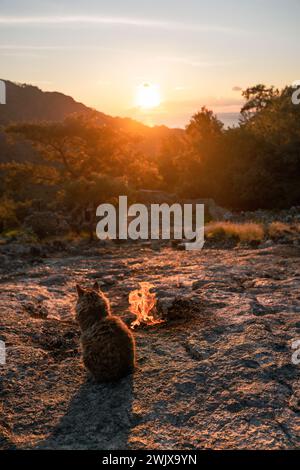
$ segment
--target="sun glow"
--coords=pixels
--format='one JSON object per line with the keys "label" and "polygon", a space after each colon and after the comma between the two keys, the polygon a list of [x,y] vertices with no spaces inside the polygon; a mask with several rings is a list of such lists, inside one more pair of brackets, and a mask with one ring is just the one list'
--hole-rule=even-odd
{"label": "sun glow", "polygon": [[144,109],[149,109],[154,108],[160,105],[161,102],[160,93],[157,85],[155,85],[147,83],[143,83],[143,84],[138,86],[136,98],[137,105],[141,108]]}

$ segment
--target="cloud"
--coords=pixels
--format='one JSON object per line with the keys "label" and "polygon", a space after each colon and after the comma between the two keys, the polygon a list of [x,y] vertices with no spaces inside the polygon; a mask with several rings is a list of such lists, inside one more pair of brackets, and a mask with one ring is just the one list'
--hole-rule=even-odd
{"label": "cloud", "polygon": [[30,50],[28,51],[35,50],[58,50],[62,48],[65,49],[65,47],[63,46],[53,46],[25,45],[0,45],[0,50],[25,50],[23,51]]}
{"label": "cloud", "polygon": [[74,25],[96,25],[103,24],[101,25],[142,27],[157,28],[168,30],[176,30],[201,32],[224,33],[243,33],[246,31],[220,25],[198,24],[192,24],[180,22],[140,18],[120,17],[88,16],[19,16],[0,16],[0,24],[9,26],[30,25],[65,25],[69,24]]}
{"label": "cloud", "polygon": [[40,58],[42,57],[38,54],[30,52],[25,52],[19,51],[21,52],[15,51],[8,51],[10,52],[3,51],[5,52],[0,51],[0,56],[3,57],[10,57],[27,58],[25,59],[32,58]]}
{"label": "cloud", "polygon": [[12,44],[4,45],[0,45],[0,50],[9,51],[56,51],[79,50],[114,50],[106,47],[89,45],[85,46],[70,45],[23,45],[19,44],[11,45]]}
{"label": "cloud", "polygon": [[182,57],[159,57],[156,59],[163,62],[176,63],[177,63],[190,66],[192,67],[196,67],[205,68],[223,66],[231,65],[234,63],[231,61],[205,61],[194,58]]}
{"label": "cloud", "polygon": [[0,17],[0,24],[15,25],[26,24],[30,25],[39,24],[96,24],[121,25],[146,26],[152,27],[163,27],[168,25],[168,23],[160,21],[129,18],[115,17],[84,16],[54,16],[32,17],[28,17],[24,16],[22,17]]}
{"label": "cloud", "polygon": [[234,86],[232,89],[232,91],[238,91],[236,92],[242,91],[242,87],[238,86]]}

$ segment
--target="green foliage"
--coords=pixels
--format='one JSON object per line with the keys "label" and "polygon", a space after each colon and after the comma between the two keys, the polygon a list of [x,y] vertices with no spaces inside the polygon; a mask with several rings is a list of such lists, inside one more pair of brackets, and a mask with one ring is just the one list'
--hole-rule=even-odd
{"label": "green foliage", "polygon": [[[254,210],[260,208],[283,208],[300,204],[300,106],[295,106],[291,100],[293,89],[289,86],[280,91],[272,87],[258,85],[244,90],[243,95],[247,101],[241,110],[243,118],[239,127],[223,130],[221,124],[213,113],[204,108],[192,118],[186,129],[184,145],[178,146],[178,150],[165,146],[162,157],[163,168],[172,190],[179,192],[182,196],[197,198],[212,197],[220,204],[235,209]],[[170,172],[167,171],[167,160],[171,156]]]}
{"label": "green foliage", "polygon": [[83,176],[87,177],[94,172],[104,173],[113,176],[123,176],[133,151],[134,140],[123,131],[112,126],[102,125],[98,122],[98,116],[95,114],[70,116],[61,123],[54,122],[37,124],[15,124],[6,129],[9,134],[29,140],[39,152],[44,160],[53,163],[55,168],[60,171],[62,177],[69,179],[75,179]]}
{"label": "green foliage", "polygon": [[31,201],[16,201],[13,199],[7,197],[3,197],[0,201],[0,232],[9,230],[14,229],[20,226],[20,225],[28,214],[31,206]]}
{"label": "green foliage", "polygon": [[16,216],[16,204],[13,200],[5,198],[3,198],[0,202],[0,232],[17,227],[18,225],[18,220]]}
{"label": "green foliage", "polygon": [[24,221],[24,227],[29,230],[40,239],[50,236],[63,235],[68,229],[64,222],[59,215],[52,212],[46,211],[37,211],[39,212],[34,212],[27,216]]}
{"label": "green foliage", "polygon": [[[39,154],[39,161],[11,161],[0,164],[0,194],[1,200],[0,215],[1,227],[13,228],[22,222],[28,213],[28,207],[19,205],[24,201],[39,211],[75,211],[78,215],[76,226],[79,230],[83,211],[94,210],[100,203],[113,201],[121,194],[131,195],[137,189],[162,189],[185,198],[213,198],[218,203],[233,209],[254,210],[258,208],[282,208],[300,204],[300,106],[292,105],[291,98],[293,90],[290,86],[280,90],[260,84],[244,90],[243,95],[246,101],[241,111],[242,119],[238,127],[226,129],[213,112],[204,107],[192,117],[185,130],[170,131],[167,139],[163,141],[159,152],[151,156],[144,153],[140,129],[132,123],[126,130],[107,121],[104,126],[96,112],[81,116],[73,115],[61,122],[13,124],[6,131],[15,144],[21,145],[25,138]],[[157,129],[157,135],[168,135],[160,129]],[[5,144],[5,152],[9,151],[9,146]]]}
{"label": "green foliage", "polygon": [[104,202],[111,202],[120,195],[128,194],[128,187],[122,178],[113,178],[109,176],[100,174],[92,173],[88,179],[84,177],[65,182],[63,186],[62,195],[61,195],[64,205],[69,209],[90,207],[89,206],[95,207]]}
{"label": "green foliage", "polygon": [[58,183],[59,177],[57,170],[53,166],[36,164],[28,162],[11,162],[0,164],[1,186],[1,192],[7,196],[20,201],[31,199],[37,199],[41,197],[46,201],[47,192],[46,188],[49,189]]}
{"label": "green foliage", "polygon": [[248,121],[268,105],[273,102],[274,98],[279,95],[279,90],[274,88],[273,86],[269,87],[269,88],[262,84],[258,84],[258,85],[248,88],[242,92],[242,96],[246,99],[246,102],[240,111],[244,121]]}

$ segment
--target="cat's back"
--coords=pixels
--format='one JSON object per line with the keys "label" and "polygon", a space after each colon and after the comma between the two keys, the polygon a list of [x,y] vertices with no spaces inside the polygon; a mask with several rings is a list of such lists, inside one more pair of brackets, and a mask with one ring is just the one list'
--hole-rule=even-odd
{"label": "cat's back", "polygon": [[133,335],[131,331],[123,321],[119,318],[111,315],[96,322],[91,326],[82,332],[82,340],[84,339],[98,343],[98,340],[102,339],[104,342],[107,341],[110,343],[118,342],[117,343],[128,340],[133,339]]}
{"label": "cat's back", "polygon": [[116,380],[132,371],[135,365],[135,347],[133,335],[132,333],[122,320],[114,316],[108,316],[95,323],[86,330],[82,332],[81,340],[83,352],[83,359],[86,366],[99,381],[107,381]]}

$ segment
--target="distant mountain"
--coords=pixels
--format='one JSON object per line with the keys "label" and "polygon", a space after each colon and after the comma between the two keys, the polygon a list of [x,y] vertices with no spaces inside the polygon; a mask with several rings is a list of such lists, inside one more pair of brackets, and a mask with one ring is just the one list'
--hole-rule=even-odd
{"label": "distant mountain", "polygon": [[[8,80],[2,80],[6,85],[6,104],[0,106],[0,125],[6,125],[15,122],[21,122],[62,121],[68,116],[75,113],[80,114],[86,114],[96,111],[81,103],[76,101],[71,97],[59,92],[53,92],[43,91],[36,86],[28,84],[15,83]],[[158,126],[150,127],[140,122],[130,118],[113,117],[102,112],[96,110],[99,122],[105,124],[114,124],[118,127],[139,133],[150,132],[154,130],[160,134],[167,133],[172,130],[165,126]]]}
{"label": "distant mountain", "polygon": [[[58,92],[46,92],[33,85],[27,84],[14,83],[8,80],[3,80],[6,85],[6,105],[0,105],[0,126],[5,126],[11,123],[18,122],[57,122],[62,121],[68,116],[75,113],[80,114],[88,114],[96,111],[76,101],[71,97]],[[141,137],[140,148],[148,154],[157,154],[162,140],[166,137],[183,132],[181,129],[171,129],[165,126],[157,126],[151,127],[130,118],[113,117],[96,110],[99,119],[99,123],[115,125],[118,128],[126,130]]]}
{"label": "distant mountain", "polygon": [[0,124],[5,125],[12,122],[33,121],[61,121],[67,116],[73,113],[85,113],[90,109],[83,104],[77,102],[72,98],[61,93],[55,92],[44,92],[35,86],[24,84],[17,84],[3,79],[6,85],[6,104],[0,106]]}

